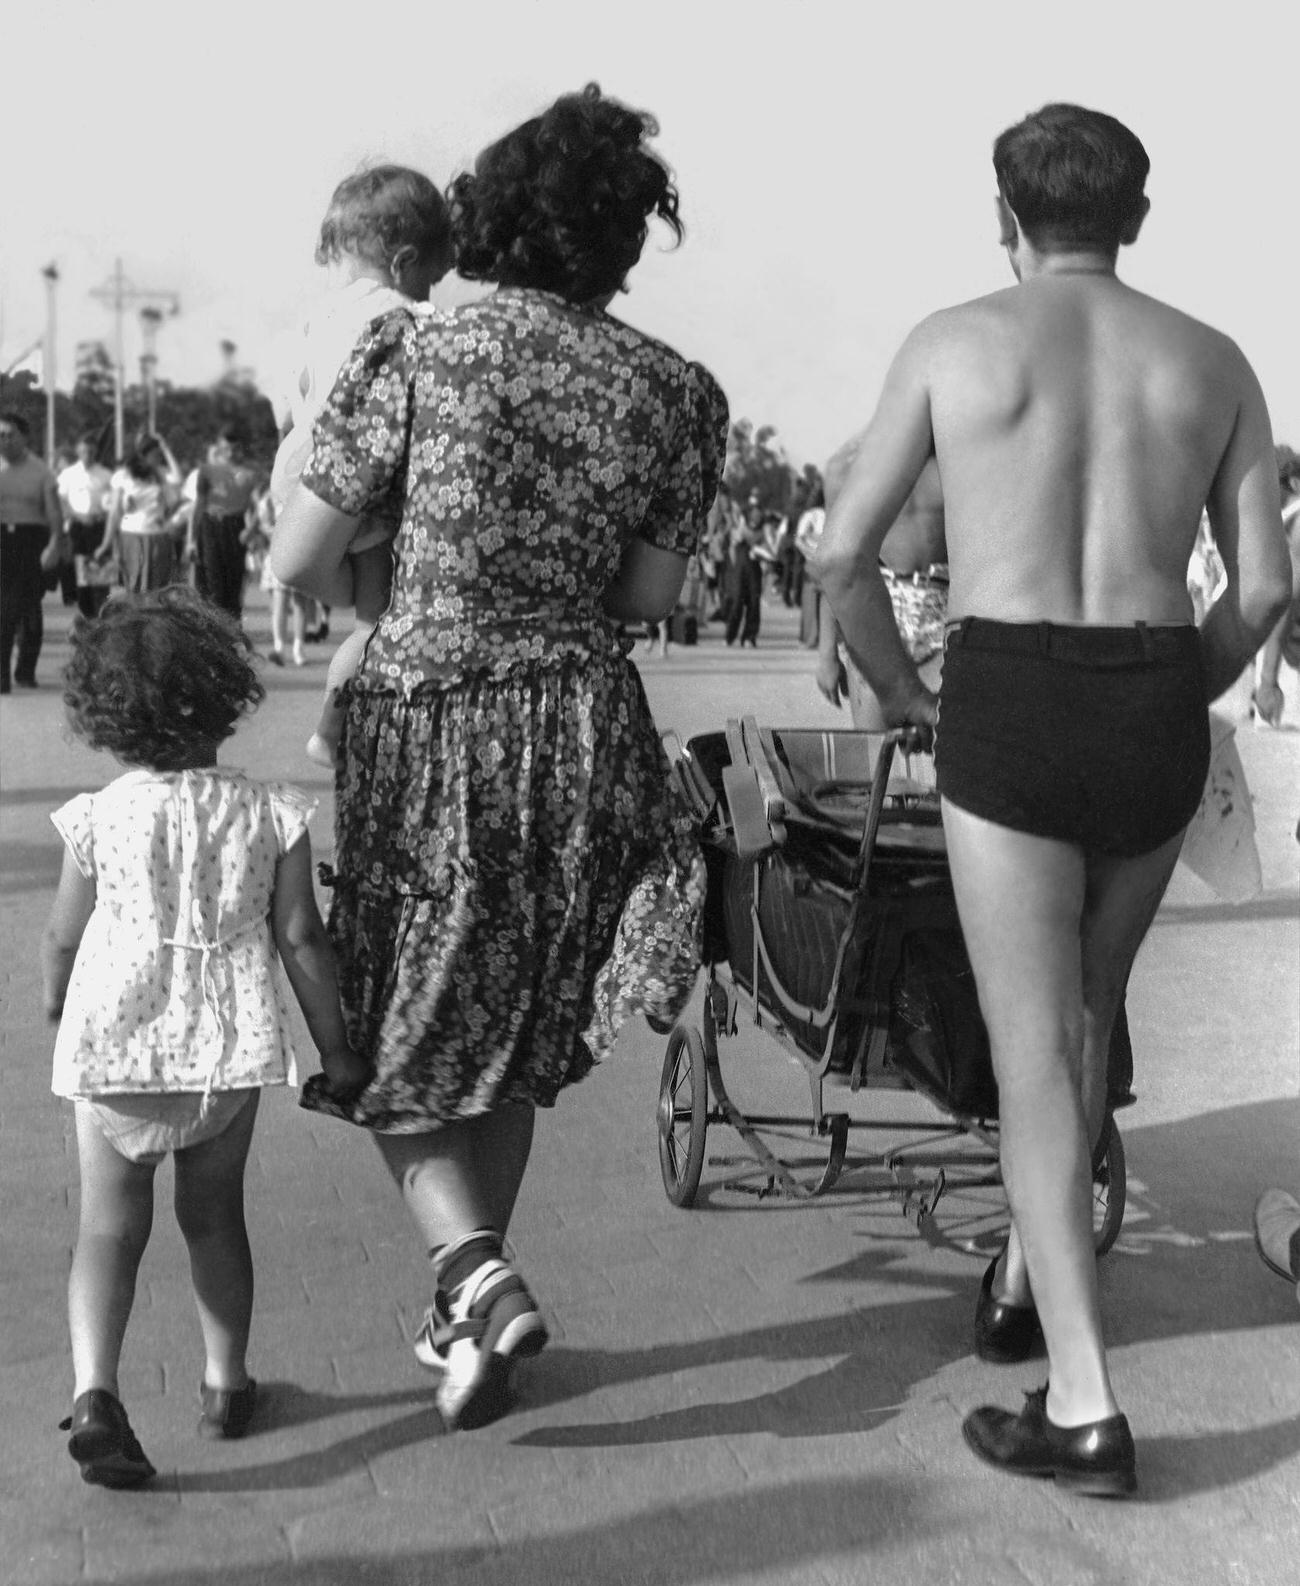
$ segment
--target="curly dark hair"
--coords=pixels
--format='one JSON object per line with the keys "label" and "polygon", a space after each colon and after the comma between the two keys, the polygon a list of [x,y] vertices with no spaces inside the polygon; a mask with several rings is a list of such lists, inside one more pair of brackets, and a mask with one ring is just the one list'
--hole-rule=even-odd
{"label": "curly dark hair", "polygon": [[472,172],[456,176],[449,189],[458,271],[465,278],[551,291],[577,304],[598,300],[615,292],[640,257],[652,213],[664,220],[680,243],[685,230],[678,214],[678,195],[667,164],[643,144],[659,132],[654,117],[603,96],[598,85],[590,82],[581,92],[561,96],[542,114],[522,124],[479,154]]}
{"label": "curly dark hair", "polygon": [[266,692],[252,665],[252,645],[235,619],[185,586],[171,586],[145,595],[116,597],[93,619],[78,622],[72,632],[72,655],[63,672],[64,697],[72,730],[93,748],[107,750],[126,764],[162,771],[185,769],[233,733],[241,717],[260,703]]}

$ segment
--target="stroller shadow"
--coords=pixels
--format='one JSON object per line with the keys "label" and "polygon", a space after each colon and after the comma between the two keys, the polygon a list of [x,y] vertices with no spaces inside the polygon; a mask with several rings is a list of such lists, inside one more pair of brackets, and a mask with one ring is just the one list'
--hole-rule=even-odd
{"label": "stroller shadow", "polygon": [[[1128,1212],[1117,1245],[1099,1266],[1108,1345],[1129,1350],[1187,1337],[1219,1340],[1295,1319],[1295,1293],[1267,1272],[1254,1249],[1251,1228],[1254,1198],[1268,1182],[1295,1183],[1300,1157],[1300,1099],[1249,1104],[1142,1129],[1124,1115],[1128,1159]],[[675,1375],[722,1362],[802,1360],[817,1368],[778,1389],[731,1401],[696,1403],[636,1419],[605,1420],[532,1429],[514,1440],[520,1445],[558,1448],[623,1447],[763,1432],[776,1437],[822,1437],[877,1429],[899,1414],[934,1373],[966,1356],[978,1274],[966,1285],[909,1266],[905,1283],[930,1292],[897,1304],[886,1301],[831,1317],[746,1331],[694,1343],[623,1352],[553,1350],[532,1399],[539,1408],[640,1378]],[[1140,1437],[1144,1500],[1173,1502],[1250,1479],[1300,1458],[1300,1412],[1254,1426]],[[898,1237],[867,1228],[862,1252],[808,1281],[884,1286],[898,1258]],[[1187,1403],[1197,1402],[1196,1381],[1186,1378]]]}

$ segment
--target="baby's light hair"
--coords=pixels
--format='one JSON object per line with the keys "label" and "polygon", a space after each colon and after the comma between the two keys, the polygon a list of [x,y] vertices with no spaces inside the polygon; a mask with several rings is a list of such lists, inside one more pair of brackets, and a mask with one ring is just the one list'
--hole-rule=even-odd
{"label": "baby's light hair", "polygon": [[321,226],[315,257],[317,264],[328,264],[349,253],[376,265],[387,265],[400,247],[412,246],[420,263],[440,264],[444,272],[451,266],[453,255],[450,218],[446,202],[432,181],[419,172],[403,166],[383,164],[356,172],[336,186]]}
{"label": "baby's light hair", "polygon": [[148,594],[111,599],[96,618],[78,622],[72,632],[72,655],[63,672],[64,698],[72,730],[93,748],[106,750],[125,763],[163,772],[192,766],[195,754],[222,742],[233,733],[241,717],[260,703],[266,691],[252,664],[253,646],[236,620],[186,586],[174,585]]}

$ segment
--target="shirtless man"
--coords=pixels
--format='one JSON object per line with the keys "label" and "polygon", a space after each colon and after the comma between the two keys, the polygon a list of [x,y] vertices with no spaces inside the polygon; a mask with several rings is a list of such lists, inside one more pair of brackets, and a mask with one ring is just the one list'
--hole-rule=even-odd
{"label": "shirtless man", "polygon": [[[1002,134],[994,149],[1000,236],[1019,284],[923,320],[898,353],[822,542],[819,573],[853,658],[870,679],[888,722],[935,727],[939,709],[898,636],[878,562],[885,535],[931,456],[942,474],[951,585],[937,768],[951,872],[999,1082],[1002,1166],[1013,1221],[1008,1246],[988,1270],[975,1319],[979,1353],[992,1360],[1024,1359],[1042,1328],[1051,1381],[1016,1415],[985,1405],[964,1421],[966,1441],[988,1464],[1099,1494],[1123,1496],[1136,1488],[1135,1447],[1109,1380],[1101,1328],[1092,1237],[1091,1146],[1101,1128],[1109,1033],[1131,964],[1166,886],[1208,770],[1207,705],[1235,680],[1277,620],[1291,586],[1268,413],[1254,373],[1228,338],[1119,282],[1117,249],[1135,240],[1149,205],[1143,191],[1149,163],[1138,139],[1115,119],[1071,105],[1052,105]],[[1205,505],[1230,581],[1200,631],[1193,626],[1185,570]]]}
{"label": "shirtless man", "polygon": [[[927,689],[938,692],[943,660],[943,637],[948,601],[948,576],[943,494],[934,458],[928,459],[912,490],[881,544],[880,557],[896,625]],[[816,679],[819,691],[836,708],[846,699],[855,729],[880,733],[888,727],[879,702],[859,668],[842,654],[840,628],[830,613],[820,627]],[[833,508],[846,482],[863,440],[859,435],[844,445],[827,463],[825,485],[828,509]]]}

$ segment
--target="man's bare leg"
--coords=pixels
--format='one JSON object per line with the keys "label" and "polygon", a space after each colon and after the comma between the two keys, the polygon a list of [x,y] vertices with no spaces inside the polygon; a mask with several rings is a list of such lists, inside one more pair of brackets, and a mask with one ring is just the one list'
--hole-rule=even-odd
{"label": "man's bare leg", "polygon": [[1005,1296],[1025,1302],[1027,1275],[1047,1342],[1050,1367],[1049,1417],[1060,1427],[1089,1423],[1117,1413],[1102,1341],[1092,1234],[1091,1147],[1104,1113],[1106,1064],[1110,1031],[1132,962],[1176,861],[1179,839],[1137,860],[1088,860],[1073,846],[1009,830],[943,802],[944,819],[957,902],[989,1032],[1000,1096],[1002,1162],[1014,1228],[1004,1281]]}

